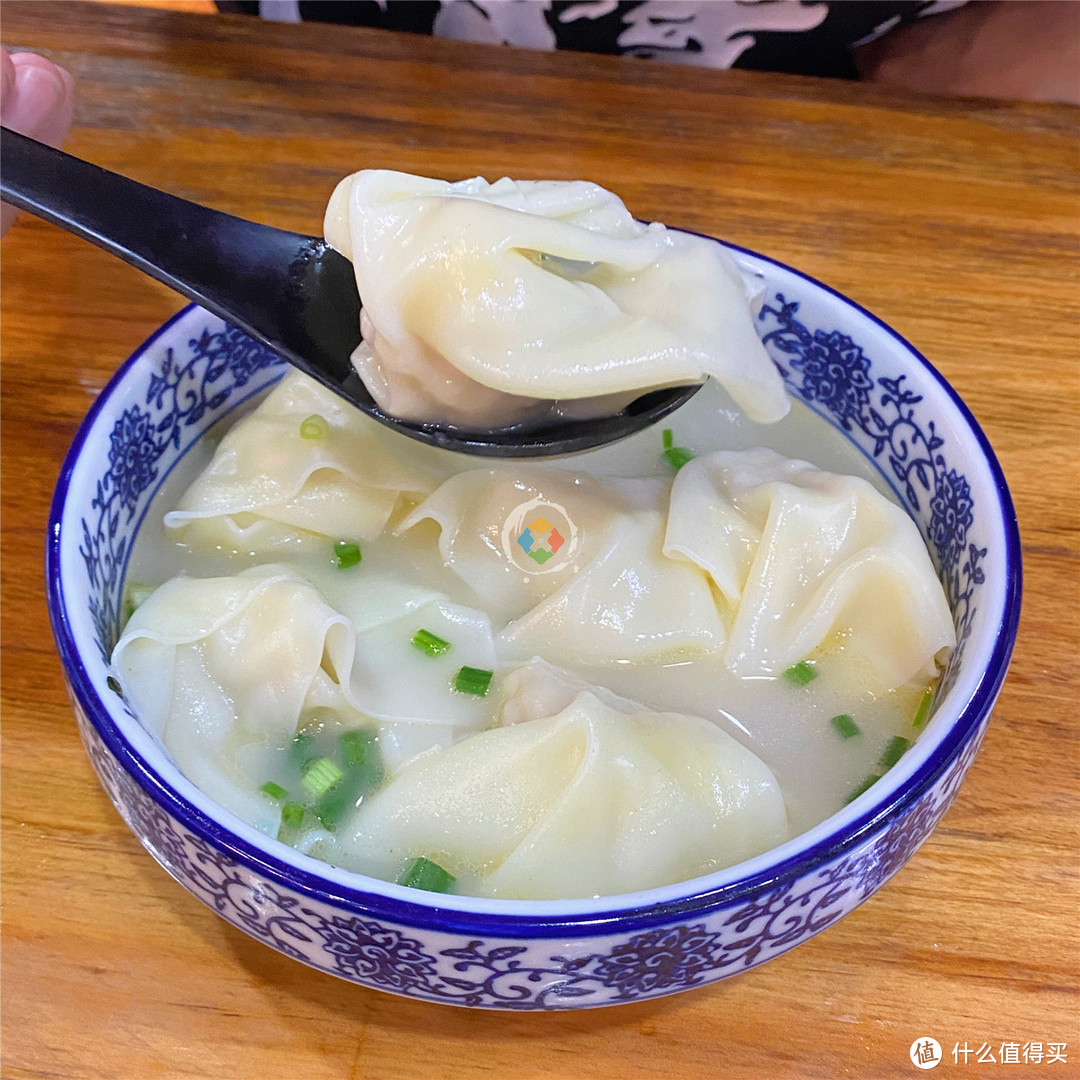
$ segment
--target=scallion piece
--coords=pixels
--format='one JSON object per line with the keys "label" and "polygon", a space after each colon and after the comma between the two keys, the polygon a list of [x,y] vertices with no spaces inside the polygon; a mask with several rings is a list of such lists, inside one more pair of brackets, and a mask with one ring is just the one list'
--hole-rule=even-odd
{"label": "scallion piece", "polygon": [[347,775],[345,779],[333,786],[314,806],[314,812],[321,824],[332,833],[349,812],[357,807],[369,789],[358,780],[356,776]]}
{"label": "scallion piece", "polygon": [[379,761],[379,752],[376,736],[366,731],[353,730],[342,733],[339,739],[341,750],[341,757],[347,769],[368,768]]}
{"label": "scallion piece", "polygon": [[155,590],[155,586],[136,583],[132,583],[126,588],[125,605],[125,609],[128,613],[128,617],[150,597]]}
{"label": "scallion piece", "polygon": [[302,782],[306,792],[312,797],[317,799],[326,794],[344,775],[343,771],[330,757],[321,757],[311,764],[303,773]]}
{"label": "scallion piece", "polygon": [[324,440],[329,432],[329,425],[325,418],[316,413],[308,416],[300,423],[300,437],[309,440]]}
{"label": "scallion piece", "polygon": [[259,790],[275,800],[280,801],[286,799],[288,792],[282,786],[272,781],[268,781],[261,786]]}
{"label": "scallion piece", "polygon": [[122,606],[122,617],[125,624],[139,607],[150,597],[155,590],[155,586],[133,583],[126,586]]}
{"label": "scallion piece", "polygon": [[438,656],[447,651],[451,648],[451,644],[433,633],[425,629],[419,629],[412,637],[412,644],[432,657]]}
{"label": "scallion piece", "polygon": [[928,688],[925,692],[919,704],[912,722],[912,725],[915,731],[920,731],[925,725],[929,717],[934,698],[934,692],[932,688]]}
{"label": "scallion piece", "polygon": [[694,459],[694,454],[686,448],[678,447],[667,448],[663,452],[663,456],[676,472],[689,462]]}
{"label": "scallion piece", "polygon": [[[359,805],[365,796],[378,786],[378,781],[372,782],[373,773],[366,769],[358,769],[350,772],[325,795],[317,801],[313,811],[327,830],[333,832],[344,818]],[[381,765],[376,775],[381,777]]]}
{"label": "scallion piece", "polygon": [[477,696],[486,696],[493,676],[492,670],[479,669],[467,666],[463,666],[457,674],[452,685],[456,691]]}
{"label": "scallion piece", "polygon": [[886,770],[896,764],[911,745],[910,741],[902,736],[894,736],[887,745],[879,761],[879,768]]}
{"label": "scallion piece", "polygon": [[313,734],[308,731],[300,731],[295,736],[289,750],[292,761],[301,771],[305,771],[318,757],[315,746],[315,740]]}
{"label": "scallion piece", "polygon": [[830,722],[842,739],[849,739],[860,734],[860,730],[852,717],[848,714],[840,714],[832,717]]}
{"label": "scallion piece", "polygon": [[119,697],[123,698],[123,694],[121,685],[115,677],[108,675],[106,681],[108,688]]}
{"label": "scallion piece", "polygon": [[365,796],[379,786],[383,778],[384,770],[376,737],[368,732],[355,730],[342,733],[339,740],[342,758],[346,769],[344,777],[316,802],[314,812],[326,829],[333,832],[341,821],[359,804]]}
{"label": "scallion piece", "polygon": [[295,829],[299,828],[303,821],[305,813],[304,807],[300,804],[295,802],[288,802],[282,808],[281,821],[282,829]]}
{"label": "scallion piece", "polygon": [[338,569],[348,569],[359,564],[362,559],[361,549],[356,543],[347,541],[337,541],[333,547]]}
{"label": "scallion piece", "polygon": [[350,768],[363,765],[367,759],[371,738],[367,733],[359,731],[349,731],[343,733],[339,740],[345,765]]}
{"label": "scallion piece", "polygon": [[694,454],[686,448],[674,446],[673,429],[665,429],[662,433],[662,455],[668,463],[676,472],[694,458]]}
{"label": "scallion piece", "polygon": [[803,660],[784,671],[784,677],[796,686],[805,686],[817,678],[818,673],[812,661]]}
{"label": "scallion piece", "polygon": [[128,587],[128,595],[131,602],[136,608],[142,605],[154,592],[156,587],[152,585],[134,583]]}
{"label": "scallion piece", "polygon": [[866,777],[848,796],[845,800],[845,804],[849,804],[872,787],[880,777],[874,773]]}
{"label": "scallion piece", "polygon": [[454,876],[433,861],[421,856],[413,861],[398,878],[397,883],[410,888],[439,893],[446,893],[450,891],[456,880]]}

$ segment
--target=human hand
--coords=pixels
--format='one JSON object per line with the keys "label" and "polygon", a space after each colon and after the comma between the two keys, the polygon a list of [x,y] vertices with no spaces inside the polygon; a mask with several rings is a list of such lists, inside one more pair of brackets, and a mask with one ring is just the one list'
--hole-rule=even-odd
{"label": "human hand", "polygon": [[[67,71],[42,57],[31,53],[10,54],[0,47],[0,122],[7,127],[53,146],[59,146],[70,127],[74,101],[74,80]],[[16,214],[15,207],[4,205],[0,209],[0,236],[5,232]]]}

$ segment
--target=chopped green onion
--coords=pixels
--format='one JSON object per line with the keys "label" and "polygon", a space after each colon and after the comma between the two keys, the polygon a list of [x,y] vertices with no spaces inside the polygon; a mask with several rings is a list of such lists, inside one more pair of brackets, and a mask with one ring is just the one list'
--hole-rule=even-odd
{"label": "chopped green onion", "polygon": [[295,829],[299,828],[303,821],[305,813],[304,807],[300,804],[295,802],[288,802],[282,808],[281,821],[282,829]]}
{"label": "chopped green onion", "polygon": [[440,893],[448,893],[456,880],[454,876],[436,863],[424,857],[419,857],[412,862],[398,878],[397,883],[411,888]]}
{"label": "chopped green onion", "polygon": [[840,714],[831,718],[830,722],[842,739],[848,739],[860,734],[860,730],[852,717],[848,714]]}
{"label": "chopped green onion", "polygon": [[361,549],[356,543],[347,541],[340,541],[335,543],[334,548],[335,557],[339,569],[348,569],[359,564],[362,559]]}
{"label": "chopped green onion", "polygon": [[920,702],[912,722],[914,730],[919,731],[924,727],[929,717],[934,698],[934,692],[932,688],[928,688],[925,692]]}
{"label": "chopped green onion", "polygon": [[797,686],[805,686],[814,680],[818,674],[812,661],[803,660],[784,671],[784,677]]}
{"label": "chopped green onion", "polygon": [[456,691],[477,696],[485,696],[488,691],[493,674],[491,670],[479,669],[467,666],[463,666],[457,674],[452,685]]}
{"label": "chopped green onion", "polygon": [[310,732],[305,730],[296,734],[290,747],[290,757],[295,765],[304,771],[317,759],[314,735]]}
{"label": "chopped green onion", "polygon": [[896,764],[911,745],[910,741],[902,736],[894,736],[886,747],[879,761],[879,768],[886,770]]}
{"label": "chopped green onion", "polygon": [[382,782],[384,770],[376,736],[364,731],[355,730],[342,733],[339,740],[342,758],[345,762],[346,770],[344,777],[316,802],[314,812],[325,828],[332,832],[351,810],[358,806],[364,797]]}
{"label": "chopped green onion", "polygon": [[433,657],[438,656],[447,651],[451,648],[451,644],[433,633],[425,629],[419,629],[412,637],[412,644]]}
{"label": "chopped green onion", "polygon": [[123,699],[123,694],[121,685],[117,679],[110,675],[106,680],[108,688],[117,695]]}
{"label": "chopped green onion", "polygon": [[153,593],[156,587],[149,585],[134,583],[127,586],[124,602],[124,610],[125,622]]}
{"label": "chopped green onion", "polygon": [[325,439],[329,431],[329,425],[325,418],[316,413],[310,415],[300,423],[300,436],[305,439],[312,440],[320,440]]}
{"label": "chopped green onion", "polygon": [[282,786],[272,781],[268,781],[261,786],[259,790],[274,799],[280,801],[286,798],[288,793]]}
{"label": "chopped green onion", "polygon": [[317,799],[326,794],[344,775],[342,769],[331,759],[327,757],[320,757],[303,772],[302,783],[308,794]]}
{"label": "chopped green onion", "polygon": [[339,740],[344,763],[349,769],[367,767],[378,757],[377,737],[366,731],[353,730],[342,733]]}
{"label": "chopped green onion", "polygon": [[135,608],[141,606],[155,591],[155,586],[135,583],[128,586],[128,597]]}
{"label": "chopped green onion", "polygon": [[848,796],[845,800],[845,804],[849,804],[872,787],[880,777],[874,773],[866,777]]}
{"label": "chopped green onion", "polygon": [[[372,782],[373,773],[365,769],[359,769],[349,773],[315,804],[314,812],[326,829],[333,832],[348,813],[359,805],[365,796],[378,786],[378,781]],[[381,765],[377,775],[381,777]]]}
{"label": "chopped green onion", "polygon": [[667,462],[676,472],[693,459],[695,455],[689,450],[682,447],[668,447],[663,450],[663,455]]}
{"label": "chopped green onion", "polygon": [[675,447],[672,429],[664,429],[662,433],[662,455],[668,463],[676,472],[695,457],[693,452],[683,447]]}
{"label": "chopped green onion", "polygon": [[358,775],[349,775],[342,781],[334,785],[314,806],[314,812],[321,823],[327,830],[333,832],[348,812],[359,805],[369,788],[359,781],[363,778]]}

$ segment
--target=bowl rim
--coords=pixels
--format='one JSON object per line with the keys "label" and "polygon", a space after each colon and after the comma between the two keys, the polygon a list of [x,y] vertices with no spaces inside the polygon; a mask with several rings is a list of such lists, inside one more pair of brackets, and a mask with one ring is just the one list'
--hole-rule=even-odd
{"label": "bowl rim", "polygon": [[[180,824],[235,862],[275,883],[320,902],[346,908],[355,914],[438,932],[511,938],[591,937],[670,924],[692,914],[698,918],[758,892],[790,883],[836,861],[906,812],[924,797],[958,758],[990,712],[1007,672],[1019,621],[1022,586],[1020,537],[1014,507],[1001,466],[980,426],[960,396],[925,356],[893,328],[855,301],[817,279],[782,262],[736,244],[720,241],[729,251],[771,265],[808,283],[861,314],[910,354],[945,395],[977,443],[993,485],[1004,542],[1002,564],[1005,576],[1001,613],[986,665],[966,700],[927,758],[895,787],[873,799],[874,788],[859,798],[864,808],[848,823],[832,826],[822,838],[775,862],[768,856],[799,841],[799,836],[747,862],[760,868],[714,886],[701,884],[738,866],[671,886],[588,901],[524,901],[469,898],[469,907],[445,906],[434,893],[415,898],[396,895],[413,891],[356,874],[357,883],[371,882],[375,889],[345,885],[285,861],[251,843],[180,796],[119,730],[80,656],[68,619],[61,573],[62,520],[73,471],[98,416],[133,369],[156,342],[199,307],[188,304],[149,335],[116,370],[87,412],[65,457],[50,507],[46,556],[47,603],[54,637],[74,698],[105,747],[145,793]],[[649,902],[650,895],[682,888],[682,895]],[[558,913],[559,905],[582,906],[582,911]]]}

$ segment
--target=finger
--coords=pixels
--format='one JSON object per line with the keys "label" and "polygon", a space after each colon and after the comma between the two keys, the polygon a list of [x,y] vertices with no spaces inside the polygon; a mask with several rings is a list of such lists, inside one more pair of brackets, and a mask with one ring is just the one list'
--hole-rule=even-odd
{"label": "finger", "polygon": [[[74,102],[74,81],[68,72],[42,57],[28,53],[17,53],[12,56],[0,48],[0,119],[8,127],[54,146],[59,146],[70,127]],[[15,208],[4,204],[0,209],[0,236],[6,232],[16,214]]]}
{"label": "finger", "polygon": [[2,110],[2,102],[6,101],[14,87],[15,77],[15,67],[6,50],[0,48],[0,110]]}
{"label": "finger", "polygon": [[[14,89],[15,79],[15,67],[6,50],[0,48],[0,119],[2,117],[5,107]],[[6,204],[0,204],[0,236],[5,234],[17,213],[14,207]]]}
{"label": "finger", "polygon": [[66,71],[42,57],[27,53],[19,53],[10,57],[13,73],[12,85],[0,104],[0,117],[6,126],[51,145],[59,145],[70,125],[74,100],[74,82]]}

